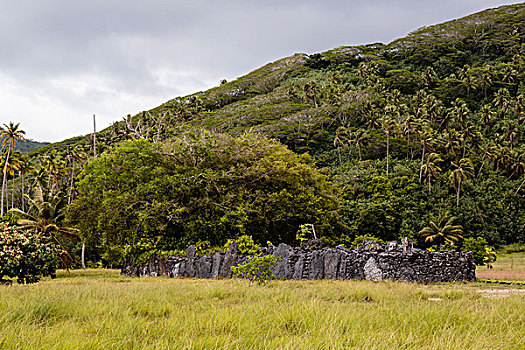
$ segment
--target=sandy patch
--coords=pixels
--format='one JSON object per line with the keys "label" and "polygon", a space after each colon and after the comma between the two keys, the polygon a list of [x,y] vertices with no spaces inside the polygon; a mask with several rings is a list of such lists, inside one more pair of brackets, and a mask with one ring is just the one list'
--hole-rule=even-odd
{"label": "sandy patch", "polygon": [[502,297],[507,297],[513,295],[521,295],[525,296],[525,289],[480,289],[476,291],[481,294],[483,296],[491,298]]}

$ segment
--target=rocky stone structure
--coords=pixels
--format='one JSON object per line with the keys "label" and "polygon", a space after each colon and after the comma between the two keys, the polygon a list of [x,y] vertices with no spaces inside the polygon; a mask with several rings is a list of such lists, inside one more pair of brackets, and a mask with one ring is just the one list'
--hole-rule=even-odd
{"label": "rocky stone structure", "polygon": [[[306,279],[310,280],[321,279],[348,280],[354,279],[363,280],[398,280],[420,282],[475,281],[475,266],[473,254],[453,251],[439,252],[432,252],[390,242],[385,248],[373,242],[366,242],[360,249],[349,250],[339,245],[336,249],[320,248],[314,244],[306,248],[292,247],[284,244],[274,247],[263,248],[263,255],[271,254],[281,258],[272,271],[277,279]],[[249,260],[249,256],[241,256],[238,252],[238,245],[234,242],[226,253],[217,253],[212,256],[196,256],[196,249],[192,245],[188,248],[186,257],[162,257],[152,256],[149,262],[142,266],[125,266],[120,274],[131,276],[162,276],[204,278],[232,278],[231,266],[237,266]]]}

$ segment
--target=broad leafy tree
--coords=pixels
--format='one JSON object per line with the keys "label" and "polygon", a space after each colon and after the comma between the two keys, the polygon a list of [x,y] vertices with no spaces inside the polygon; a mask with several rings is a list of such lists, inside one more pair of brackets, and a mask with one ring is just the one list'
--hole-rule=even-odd
{"label": "broad leafy tree", "polygon": [[70,219],[80,227],[82,235],[93,235],[100,231],[108,243],[123,246],[141,244],[166,249],[182,248],[200,241],[208,241],[213,245],[223,244],[227,239],[248,233],[257,242],[293,242],[298,226],[306,222],[315,224],[320,231],[327,226],[335,207],[334,190],[328,182],[327,177],[314,168],[311,158],[307,155],[296,155],[277,142],[246,134],[236,138],[197,131],[191,132],[162,145],[140,140],[125,142],[110,152],[101,155],[87,164],[82,173],[78,188],[79,194],[70,207]]}

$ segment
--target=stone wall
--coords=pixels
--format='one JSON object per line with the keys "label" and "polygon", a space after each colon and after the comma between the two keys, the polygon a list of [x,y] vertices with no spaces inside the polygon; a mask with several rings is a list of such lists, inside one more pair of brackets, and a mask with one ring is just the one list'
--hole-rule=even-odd
{"label": "stone wall", "polygon": [[[475,266],[473,254],[453,251],[433,252],[399,245],[395,242],[388,243],[386,247],[370,242],[358,249],[349,250],[339,245],[336,249],[322,248],[312,249],[293,247],[284,244],[274,247],[263,248],[263,255],[271,254],[282,258],[272,270],[274,276],[279,279],[306,279],[310,280],[321,279],[348,280],[354,279],[363,280],[397,280],[421,282],[431,282],[470,281],[475,280]],[[212,256],[196,256],[196,247],[190,246],[187,250],[187,257],[162,257],[152,256],[147,264],[140,266],[126,265],[120,274],[130,276],[159,276],[205,278],[232,278],[231,266],[236,266],[248,261],[250,257],[238,255],[238,245],[234,242],[226,253],[217,253]]]}

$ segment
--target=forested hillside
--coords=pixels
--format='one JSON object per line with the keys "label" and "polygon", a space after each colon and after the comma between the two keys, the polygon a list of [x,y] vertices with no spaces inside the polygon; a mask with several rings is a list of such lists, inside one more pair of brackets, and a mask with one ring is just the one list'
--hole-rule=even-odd
{"label": "forested hillside", "polygon": [[[421,246],[432,243],[420,237],[424,227],[433,228],[437,238],[447,224],[462,225],[462,238],[483,239],[496,246],[525,240],[525,70],[525,4],[492,9],[438,25],[422,28],[392,43],[342,47],[313,55],[299,54],[280,59],[235,80],[205,91],[171,100],[155,108],[124,119],[96,135],[96,160],[91,135],[36,150],[31,156],[41,164],[31,185],[46,188],[49,197],[61,191],[63,203],[70,203],[68,224],[79,228],[80,241],[87,242],[90,259],[117,260],[129,252],[176,249],[198,243],[206,249],[241,235],[252,235],[258,243],[294,242],[299,224],[314,224],[325,245],[350,244],[362,235],[388,240],[408,237]],[[21,176],[13,180],[16,188],[10,205],[25,210],[20,194],[24,192]]]}

